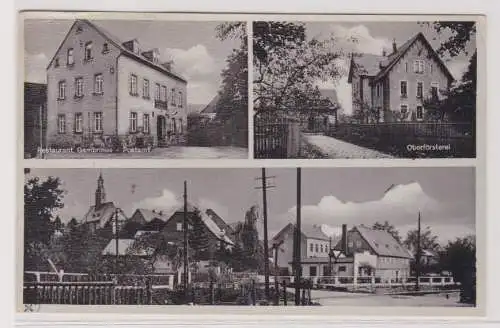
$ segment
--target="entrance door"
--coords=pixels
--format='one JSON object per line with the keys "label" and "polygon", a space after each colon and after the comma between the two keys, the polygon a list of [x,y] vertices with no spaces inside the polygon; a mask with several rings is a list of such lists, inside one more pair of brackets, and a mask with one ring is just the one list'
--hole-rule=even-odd
{"label": "entrance door", "polygon": [[161,115],[160,114],[157,118],[157,134],[158,142],[159,144],[165,141],[165,117]]}

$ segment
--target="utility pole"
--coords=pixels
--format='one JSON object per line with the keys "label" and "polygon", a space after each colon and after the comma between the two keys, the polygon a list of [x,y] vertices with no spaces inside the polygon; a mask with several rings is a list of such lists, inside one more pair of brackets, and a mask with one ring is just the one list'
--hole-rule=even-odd
{"label": "utility pole", "polygon": [[284,240],[281,240],[283,241],[273,243],[274,255],[274,262],[275,270],[274,275],[275,295],[275,305],[279,305],[280,294],[279,293],[279,283],[278,279],[279,273],[278,258],[278,254],[280,247],[284,242]]}
{"label": "utility pole", "polygon": [[41,158],[44,158],[43,145],[43,104],[38,108],[40,108],[39,112],[40,120],[40,146],[41,150],[40,155],[41,153]]}
{"label": "utility pole", "polygon": [[421,250],[421,219],[420,212],[419,210],[418,217],[417,240],[416,259],[416,280],[415,287],[416,291],[419,291],[420,289],[419,283],[420,273]]}
{"label": "utility pole", "polygon": [[115,247],[115,252],[116,250],[115,257],[115,273],[118,274],[119,274],[119,250],[118,231],[118,217],[119,209],[117,208],[115,208],[115,218],[114,223]]}
{"label": "utility pole", "polygon": [[294,240],[295,242],[294,246],[295,254],[294,262],[295,266],[295,305],[300,305],[300,291],[301,267],[301,251],[300,247],[301,241],[301,168],[297,168],[297,188],[296,225],[296,232]]}
{"label": "utility pole", "polygon": [[188,298],[188,245],[188,234],[187,211],[187,181],[184,181],[184,194],[183,196],[184,200],[183,223],[184,240],[183,247],[184,269],[183,284],[186,298],[186,302]]}
{"label": "utility pole", "polygon": [[263,221],[264,229],[264,247],[265,261],[264,265],[265,283],[265,292],[266,300],[270,300],[269,283],[269,254],[268,227],[267,204],[267,189],[275,187],[267,184],[267,179],[273,177],[266,177],[266,173],[265,168],[262,168],[262,174],[261,178],[257,178],[257,180],[261,180],[262,186],[256,188],[258,189],[262,188],[263,194],[262,192],[263,198],[263,217],[264,223]]}
{"label": "utility pole", "polygon": [[332,257],[333,253],[332,246],[332,238],[330,235],[329,240],[329,249],[328,253],[329,259],[329,275],[331,278],[332,274]]}

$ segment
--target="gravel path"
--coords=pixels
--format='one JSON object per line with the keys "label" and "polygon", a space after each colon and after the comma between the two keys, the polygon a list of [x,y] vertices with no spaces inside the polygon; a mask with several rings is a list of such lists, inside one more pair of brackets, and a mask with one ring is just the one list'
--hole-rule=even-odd
{"label": "gravel path", "polygon": [[352,158],[356,159],[373,158],[393,158],[393,156],[374,150],[359,146],[327,136],[314,134],[303,134],[304,140],[309,144],[329,158]]}

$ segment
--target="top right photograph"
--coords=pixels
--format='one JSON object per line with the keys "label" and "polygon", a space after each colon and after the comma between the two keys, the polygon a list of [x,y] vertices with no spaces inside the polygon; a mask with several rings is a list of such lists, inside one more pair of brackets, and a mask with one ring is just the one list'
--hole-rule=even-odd
{"label": "top right photograph", "polygon": [[253,23],[253,81],[254,159],[298,158],[302,159],[339,158],[476,158],[476,131],[477,23],[473,21],[334,22],[258,21]]}

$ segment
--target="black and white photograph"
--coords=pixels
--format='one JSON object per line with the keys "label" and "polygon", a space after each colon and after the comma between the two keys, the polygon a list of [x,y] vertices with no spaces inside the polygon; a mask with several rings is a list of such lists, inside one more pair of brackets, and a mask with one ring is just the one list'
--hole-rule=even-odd
{"label": "black and white photograph", "polygon": [[476,158],[476,82],[477,50],[476,39],[477,21],[451,21],[442,19],[437,21],[392,20],[364,21],[253,21],[253,80],[254,158]]}
{"label": "black and white photograph", "polygon": [[246,23],[235,21],[193,21],[114,19],[27,19],[23,20],[24,38],[24,157],[52,159],[107,158],[158,158],[189,159],[248,158],[248,63]]}
{"label": "black and white photograph", "polygon": [[474,167],[398,167],[262,168],[24,168],[24,211],[23,304],[31,309],[49,304],[79,305],[197,305],[283,306],[426,307],[476,307],[476,179]]}

